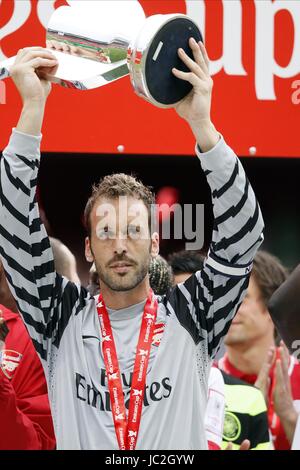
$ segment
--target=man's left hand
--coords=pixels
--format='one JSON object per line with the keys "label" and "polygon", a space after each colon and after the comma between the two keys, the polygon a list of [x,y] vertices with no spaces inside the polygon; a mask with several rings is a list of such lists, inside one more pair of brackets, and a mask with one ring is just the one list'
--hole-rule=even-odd
{"label": "man's left hand", "polygon": [[190,72],[184,72],[174,68],[172,73],[178,78],[187,81],[193,85],[193,88],[189,94],[175,106],[177,113],[184,119],[191,123],[205,121],[210,122],[211,97],[212,95],[213,82],[209,72],[209,61],[206,50],[202,42],[197,43],[192,37],[189,42],[189,44],[193,52],[194,61],[185,53],[183,49],[179,49],[178,54],[183,63],[187,66]]}
{"label": "man's left hand", "polygon": [[180,48],[178,54],[183,63],[187,66],[190,72],[184,72],[175,68],[171,70],[175,76],[180,79],[189,82],[193,87],[190,93],[175,106],[178,115],[188,122],[202,152],[206,152],[210,150],[218,143],[220,136],[216,130],[212,123],[210,114],[211,110],[211,102],[213,85],[213,81],[209,73],[209,60],[204,46],[201,41],[198,45],[192,37],[188,43],[193,51],[194,61]]}

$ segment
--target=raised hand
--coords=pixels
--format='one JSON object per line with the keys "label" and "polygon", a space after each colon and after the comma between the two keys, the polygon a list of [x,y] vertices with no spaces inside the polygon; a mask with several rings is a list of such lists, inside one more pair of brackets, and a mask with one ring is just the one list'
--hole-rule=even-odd
{"label": "raised hand", "polygon": [[51,86],[50,82],[42,78],[43,72],[47,71],[48,74],[55,73],[58,63],[56,57],[50,52],[45,49],[38,47],[32,47],[19,50],[14,64],[10,71],[11,76],[20,94],[24,104],[35,102],[45,102],[51,90]]}
{"label": "raised hand", "polygon": [[43,121],[45,105],[48,96],[51,90],[51,85],[49,81],[43,77],[45,73],[50,74],[54,74],[58,66],[57,60],[51,52],[39,47],[34,47],[30,48],[22,49],[18,52],[14,65],[9,71],[23,101],[23,109],[16,130],[20,132],[34,136],[40,136]]}
{"label": "raised hand", "polygon": [[181,102],[176,105],[175,109],[179,115],[190,123],[194,121],[200,122],[203,120],[210,121],[211,100],[213,84],[213,81],[209,73],[209,61],[206,50],[202,42],[197,43],[192,37],[189,42],[189,44],[193,52],[194,61],[185,53],[183,49],[179,49],[178,54],[180,58],[191,72],[184,72],[174,68],[172,73],[178,78],[187,81],[193,85],[193,89],[191,91]]}
{"label": "raised hand", "polygon": [[190,82],[193,88],[189,94],[175,106],[178,115],[188,122],[202,151],[207,151],[216,145],[220,137],[213,125],[211,121],[211,102],[213,85],[213,81],[209,73],[209,60],[203,43],[198,43],[191,37],[189,44],[193,52],[194,61],[180,48],[178,54],[180,58],[190,71],[186,73],[175,68],[171,71],[179,79]]}

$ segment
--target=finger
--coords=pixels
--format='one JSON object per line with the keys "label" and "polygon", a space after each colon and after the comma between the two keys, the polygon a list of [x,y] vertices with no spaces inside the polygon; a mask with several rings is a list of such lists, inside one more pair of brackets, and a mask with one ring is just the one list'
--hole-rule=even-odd
{"label": "finger", "polygon": [[285,368],[288,368],[289,360],[289,354],[284,346],[285,345],[280,345],[279,350],[280,357],[282,361]]}
{"label": "finger", "polygon": [[44,48],[40,46],[37,46],[33,47],[26,47],[22,49],[25,52],[29,52],[33,51],[31,52],[40,51],[45,51],[45,48]]}
{"label": "finger", "polygon": [[24,56],[24,49],[19,49],[16,55],[16,60],[22,56],[23,54]]}
{"label": "finger", "polygon": [[41,49],[43,50],[35,51],[28,51],[21,57],[20,64],[28,62],[35,58],[43,58],[48,59],[57,60],[55,56],[52,52],[45,49]]}
{"label": "finger", "polygon": [[287,347],[283,341],[282,339],[280,342],[280,346],[282,349],[283,355],[287,364],[289,364],[290,358],[290,356],[289,351]]}
{"label": "finger", "polygon": [[290,390],[290,386],[289,367],[289,354],[287,350],[285,350],[285,348],[281,346],[279,349],[280,353],[281,361],[281,367],[284,381],[289,390]]}
{"label": "finger", "polygon": [[203,42],[201,41],[199,41],[199,43],[202,54],[203,57],[206,65],[209,71],[210,62],[206,49]]}
{"label": "finger", "polygon": [[191,72],[198,76],[200,78],[204,79],[206,76],[206,74],[197,63],[188,56],[182,48],[181,47],[178,51],[178,56]]}
{"label": "finger", "polygon": [[195,73],[189,72],[184,72],[179,70],[173,67],[172,72],[176,77],[180,79],[188,82],[192,84],[193,86],[194,87],[198,86],[202,83],[200,82],[205,82],[199,78]]}
{"label": "finger", "polygon": [[275,381],[274,394],[276,391],[276,393],[285,389],[285,385],[283,377],[282,366],[281,358],[276,360],[275,371]]}
{"label": "finger", "polygon": [[36,71],[36,73],[40,79],[43,79],[48,81],[50,80],[50,76],[54,76],[56,73],[58,69],[59,65],[57,65],[53,67],[44,68],[46,67],[39,67]]}
{"label": "finger", "polygon": [[189,44],[192,50],[195,61],[199,66],[205,74],[209,74],[209,68],[206,63],[204,59],[204,58],[200,45],[196,42],[194,38],[191,38],[189,42]]}
{"label": "finger", "polygon": [[38,47],[26,47],[19,50],[16,57],[16,61],[17,63],[21,62],[26,55],[31,52],[39,52],[41,53],[45,51],[45,49],[37,46]]}
{"label": "finger", "polygon": [[17,57],[20,56],[21,56],[30,51],[41,51],[45,50],[45,49],[39,46],[35,46],[37,47],[27,47],[19,49],[18,54],[17,52]]}
{"label": "finger", "polygon": [[274,363],[276,358],[276,348],[273,346],[269,348],[267,355],[267,360],[271,368]]}
{"label": "finger", "polygon": [[41,67],[51,68],[57,66],[57,60],[47,59],[42,58],[38,57],[33,59],[29,62],[28,61],[28,65],[35,69],[37,69]]}
{"label": "finger", "polygon": [[250,441],[247,439],[246,439],[241,443],[239,451],[240,450],[249,450],[251,445]]}

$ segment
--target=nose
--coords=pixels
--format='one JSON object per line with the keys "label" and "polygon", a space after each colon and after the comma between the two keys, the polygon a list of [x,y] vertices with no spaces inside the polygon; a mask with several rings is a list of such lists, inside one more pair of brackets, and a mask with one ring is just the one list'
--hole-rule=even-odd
{"label": "nose", "polygon": [[115,238],[114,249],[114,253],[118,255],[124,254],[127,253],[127,243],[126,238],[123,237],[119,235]]}

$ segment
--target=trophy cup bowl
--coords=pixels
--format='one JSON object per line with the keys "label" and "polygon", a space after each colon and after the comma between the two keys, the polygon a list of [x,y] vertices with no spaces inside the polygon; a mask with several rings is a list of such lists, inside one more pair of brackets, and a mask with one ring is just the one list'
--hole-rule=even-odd
{"label": "trophy cup bowl", "polygon": [[[129,74],[132,85],[138,95],[154,105],[163,108],[172,107],[187,95],[192,88],[190,84],[175,77],[172,73],[173,66],[187,72],[187,68],[178,57],[178,48],[183,48],[188,55],[193,58],[192,52],[189,46],[189,38],[193,37],[196,41],[202,41],[202,35],[196,23],[184,14],[154,15],[147,18],[138,0],[106,0],[94,1],[68,0],[69,5],[59,7],[52,15],[48,24],[46,35],[46,46],[58,60],[58,67],[54,75],[47,75],[43,72],[44,77],[65,87],[86,90],[94,89],[108,84]],[[7,78],[16,58],[12,57],[0,63],[0,79]]]}

